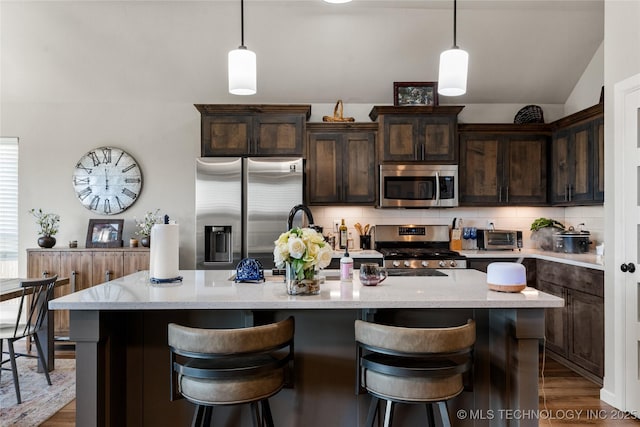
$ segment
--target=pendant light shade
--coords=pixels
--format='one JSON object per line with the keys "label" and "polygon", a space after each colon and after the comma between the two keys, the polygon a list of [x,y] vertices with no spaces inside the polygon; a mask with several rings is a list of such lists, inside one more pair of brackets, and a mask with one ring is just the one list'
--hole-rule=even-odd
{"label": "pendant light shade", "polygon": [[244,45],[238,48],[229,52],[228,57],[228,65],[229,93],[236,95],[252,95],[257,92],[256,55],[253,51],[248,50]]}
{"label": "pendant light shade", "polygon": [[458,96],[466,94],[468,65],[468,53],[464,50],[455,47],[441,53],[440,58],[439,70],[438,93],[444,96]]}
{"label": "pendant light shade", "polygon": [[252,51],[247,49],[244,43],[244,1],[241,0],[241,45],[236,49],[229,52],[228,57],[228,71],[229,93],[236,95],[254,95],[257,91],[256,54]]}
{"label": "pendant light shade", "polygon": [[468,66],[468,60],[469,56],[467,52],[459,48],[456,43],[457,9],[457,0],[454,0],[453,27],[453,47],[441,53],[440,57],[438,87],[438,93],[444,96],[458,96],[466,93]]}

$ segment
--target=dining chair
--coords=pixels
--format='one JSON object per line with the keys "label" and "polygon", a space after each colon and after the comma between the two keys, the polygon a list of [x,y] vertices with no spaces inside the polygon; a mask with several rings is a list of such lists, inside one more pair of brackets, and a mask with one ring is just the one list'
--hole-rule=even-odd
{"label": "dining chair", "polygon": [[[39,359],[48,384],[52,385],[45,357],[37,333],[41,329],[48,312],[48,301],[52,298],[57,275],[46,279],[25,280],[20,283],[22,290],[15,323],[7,324],[0,324],[0,352],[3,358],[0,364],[0,375],[3,370],[11,370],[18,404],[22,403],[20,391],[16,359],[21,356]],[[14,348],[14,342],[27,337],[32,337],[36,345],[37,356],[29,353],[16,352]],[[8,345],[8,353],[3,350],[4,340]],[[10,363],[11,368],[4,368],[5,363]],[[9,355],[9,359],[4,359],[5,354]]]}

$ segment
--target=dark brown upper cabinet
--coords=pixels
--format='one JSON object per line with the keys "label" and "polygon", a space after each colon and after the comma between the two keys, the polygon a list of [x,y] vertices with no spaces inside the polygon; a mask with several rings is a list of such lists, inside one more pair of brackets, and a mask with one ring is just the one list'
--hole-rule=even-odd
{"label": "dark brown upper cabinet", "polygon": [[304,149],[305,125],[310,115],[311,105],[270,105],[196,104],[195,107],[201,112],[201,157],[254,155],[259,156],[304,156]]}
{"label": "dark brown upper cabinet", "polygon": [[525,205],[532,206],[548,204],[547,197],[547,156],[550,132],[546,125],[530,124],[523,125],[515,124],[460,124],[459,129],[460,144],[459,193],[459,201],[461,205],[476,206]]}
{"label": "dark brown upper cabinet", "polygon": [[373,123],[308,123],[307,128],[308,142],[306,168],[306,203],[310,205],[365,205],[374,206],[376,198],[376,145],[377,125]]}
{"label": "dark brown upper cabinet", "polygon": [[381,162],[413,162],[447,164],[454,164],[458,162],[457,123],[457,116],[464,107],[460,106],[374,106],[369,115],[373,121],[378,121],[378,133],[381,139],[379,146],[379,155]]}
{"label": "dark brown upper cabinet", "polygon": [[562,206],[568,206],[594,204],[601,204],[604,199],[604,130],[603,107],[601,103],[552,123],[553,134],[551,150],[551,164],[552,182],[550,195],[552,204]]}

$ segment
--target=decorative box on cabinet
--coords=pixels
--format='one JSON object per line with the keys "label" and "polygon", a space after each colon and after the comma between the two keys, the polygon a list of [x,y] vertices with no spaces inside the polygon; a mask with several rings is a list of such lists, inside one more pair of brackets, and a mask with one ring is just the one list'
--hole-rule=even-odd
{"label": "decorative box on cabinet", "polygon": [[460,142],[460,172],[459,201],[461,205],[488,205],[492,206],[509,205],[547,205],[547,151],[550,135],[549,126],[542,124],[465,124],[458,127]]}
{"label": "decorative box on cabinet", "polygon": [[374,106],[369,115],[373,121],[378,121],[380,142],[379,155],[381,162],[407,162],[440,163],[458,163],[457,122],[457,116],[464,107],[460,106]]}
{"label": "decorative box on cabinet", "polygon": [[311,113],[311,105],[272,105],[196,104],[195,107],[201,112],[201,157],[254,155],[261,156],[304,156],[304,150],[305,125]]}
{"label": "decorative box on cabinet", "polygon": [[551,203],[555,205],[567,206],[593,204],[601,204],[604,199],[604,115],[602,103],[566,117],[551,124],[553,131],[551,158],[552,183],[551,188]]}
{"label": "decorative box on cabinet", "polygon": [[541,260],[537,260],[537,286],[540,290],[565,299],[565,308],[546,309],[545,320],[546,346],[552,357],[601,385],[604,373],[604,271]]}
{"label": "decorative box on cabinet", "polygon": [[308,123],[307,128],[308,142],[306,168],[307,168],[306,203],[310,205],[342,204],[359,205],[374,205],[376,198],[376,139],[377,125],[373,123]]}
{"label": "decorative box on cabinet", "polygon": [[[70,284],[56,288],[54,296],[58,297],[96,285],[141,270],[149,270],[149,248],[77,249],[64,248],[62,249],[27,249],[27,275],[31,278],[37,278],[51,276],[56,274],[60,277],[69,277]],[[69,330],[69,316],[67,310],[59,310],[54,313],[54,334],[58,340],[68,338]]]}

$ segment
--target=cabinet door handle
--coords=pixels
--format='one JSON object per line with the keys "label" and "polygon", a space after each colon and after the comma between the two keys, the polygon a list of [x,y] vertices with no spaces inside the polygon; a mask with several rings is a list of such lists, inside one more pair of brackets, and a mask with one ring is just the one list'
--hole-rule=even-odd
{"label": "cabinet door handle", "polygon": [[105,275],[105,282],[107,282],[111,280],[111,272],[108,270],[106,270]]}
{"label": "cabinet door handle", "polygon": [[507,186],[506,189],[506,198],[505,202],[508,203],[509,201],[509,186]]}
{"label": "cabinet door handle", "polygon": [[502,186],[499,186],[499,202],[502,202]]}
{"label": "cabinet door handle", "polygon": [[425,148],[424,144],[421,144],[421,160],[425,161]]}
{"label": "cabinet door handle", "polygon": [[78,273],[74,270],[71,273],[71,291],[72,293],[76,291],[76,278]]}
{"label": "cabinet door handle", "polygon": [[47,278],[49,276],[49,272],[45,270],[45,271],[42,272],[42,276],[43,278]]}
{"label": "cabinet door handle", "polygon": [[571,183],[568,187],[568,200],[571,201],[572,199],[572,187]]}

